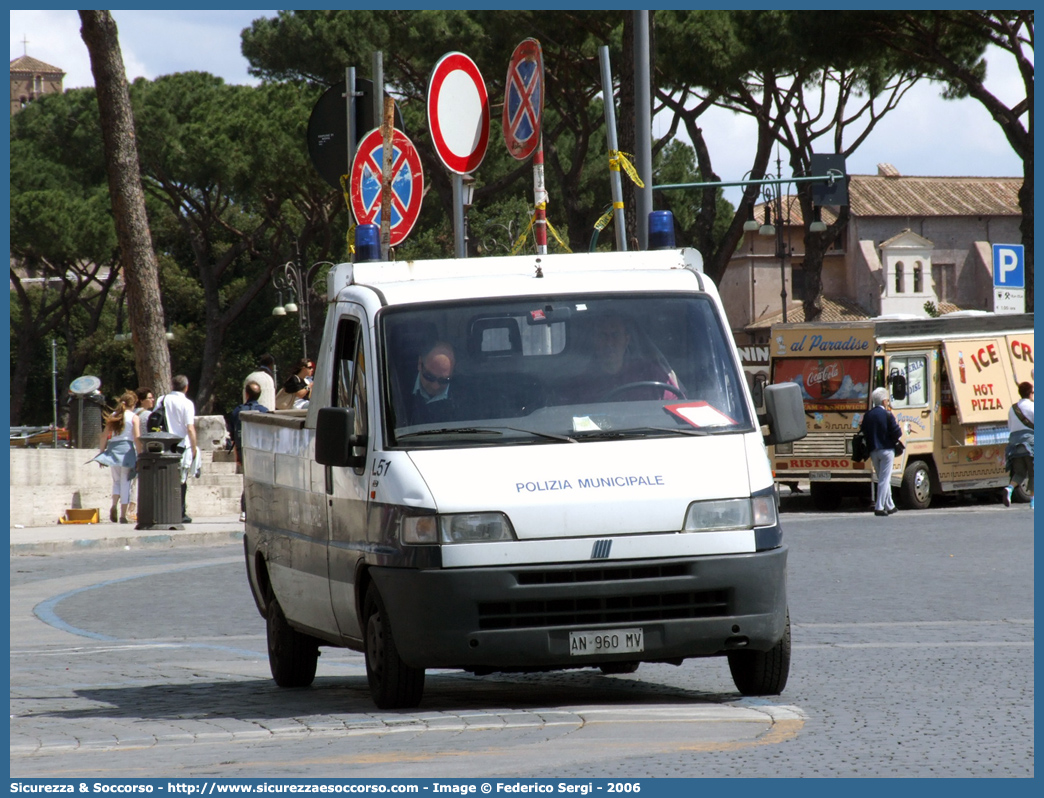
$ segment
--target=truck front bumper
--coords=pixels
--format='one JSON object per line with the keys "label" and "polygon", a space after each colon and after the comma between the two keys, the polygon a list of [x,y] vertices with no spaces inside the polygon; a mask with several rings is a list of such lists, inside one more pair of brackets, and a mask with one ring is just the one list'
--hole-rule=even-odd
{"label": "truck front bumper", "polygon": [[[737,648],[768,650],[782,638],[786,621],[786,546],[757,553],[659,560],[585,562],[558,565],[429,570],[375,567],[369,571],[384,600],[398,652],[413,667],[500,670],[583,667],[609,661],[659,661],[719,655]],[[636,629],[643,631],[643,652],[581,657],[570,655],[570,632]]]}

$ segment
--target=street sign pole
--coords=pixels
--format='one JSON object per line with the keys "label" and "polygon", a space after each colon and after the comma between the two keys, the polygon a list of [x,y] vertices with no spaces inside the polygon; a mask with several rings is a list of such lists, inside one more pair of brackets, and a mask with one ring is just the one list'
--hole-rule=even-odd
{"label": "street sign pole", "polygon": [[[600,62],[608,145],[610,152],[610,158],[619,158],[615,113],[613,85],[610,68],[608,46],[600,46],[599,51]],[[626,234],[622,188],[622,181],[618,165],[610,169],[611,191],[614,209],[614,222],[617,250],[621,252],[627,251]]]}
{"label": "street sign pole", "polygon": [[451,179],[452,183],[453,224],[455,248],[455,257],[460,258],[467,258],[467,244],[465,236],[463,174],[454,172]]}
{"label": "street sign pole", "polygon": [[347,157],[346,162],[349,172],[354,158],[357,144],[356,137],[355,84],[355,67],[346,67],[345,74],[346,124],[347,128]]}
{"label": "street sign pole", "polygon": [[534,172],[534,235],[538,254],[543,255],[547,253],[546,207],[548,196],[545,186],[544,171],[544,159],[541,134],[541,139],[535,151],[533,164]]}
{"label": "street sign pole", "polygon": [[382,257],[386,262],[389,258],[390,244],[392,189],[391,185],[393,161],[394,115],[394,101],[389,97],[384,100],[383,119],[381,127],[383,143],[382,148],[382,176],[381,183],[382,187],[381,208],[381,247]]}

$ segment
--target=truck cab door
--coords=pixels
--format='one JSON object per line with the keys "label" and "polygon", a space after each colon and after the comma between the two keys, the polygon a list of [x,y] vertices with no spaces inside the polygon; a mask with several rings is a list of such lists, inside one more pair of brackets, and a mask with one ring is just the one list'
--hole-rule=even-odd
{"label": "truck cab door", "polygon": [[[932,360],[933,353],[928,351],[892,353],[888,359],[886,373],[899,375],[905,379],[905,396],[900,399],[893,396],[892,403],[893,413],[903,432],[903,442],[906,447],[903,455],[895,458],[893,472],[903,473],[907,458],[918,451],[927,452],[929,458],[933,448],[934,420],[931,404],[935,399],[932,395],[932,376],[939,363]],[[923,448],[915,445],[921,443],[927,443]]]}
{"label": "truck cab door", "polygon": [[369,334],[363,309],[349,306],[337,322],[334,353],[327,366],[332,369],[330,405],[354,409],[355,432],[360,444],[355,451],[363,457],[358,466],[340,467],[327,466],[325,472],[329,537],[328,564],[330,598],[339,631],[344,636],[359,639],[360,633],[355,597],[355,577],[357,564],[362,555],[366,539],[368,518],[367,476],[371,436],[369,406],[367,341]]}

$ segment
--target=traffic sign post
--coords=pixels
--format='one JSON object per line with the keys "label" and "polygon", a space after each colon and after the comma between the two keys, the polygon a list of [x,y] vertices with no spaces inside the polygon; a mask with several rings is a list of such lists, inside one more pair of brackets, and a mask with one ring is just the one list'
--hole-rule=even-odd
{"label": "traffic sign post", "polygon": [[[399,130],[393,130],[392,163],[389,174],[391,191],[390,214],[390,246],[395,247],[406,238],[419,216],[423,197],[423,173],[419,154],[410,139]],[[365,135],[360,141],[350,174],[350,203],[358,224],[381,224],[383,153],[383,138],[381,128],[376,128]]]}
{"label": "traffic sign post", "polygon": [[[361,139],[365,132],[379,125],[381,121],[380,116],[374,118],[372,99],[374,95],[373,82],[363,78],[354,78],[355,92],[351,98],[346,97],[346,80],[331,86],[317,101],[311,113],[306,134],[310,159],[322,178],[335,189],[341,190],[340,178],[349,172],[349,139]],[[354,108],[355,128],[351,137],[347,135],[346,119],[350,108]],[[395,108],[395,124],[398,129],[404,129],[400,110]]]}
{"label": "traffic sign post", "polygon": [[1023,245],[1009,244],[993,244],[992,248],[993,262],[994,312],[1000,314],[1020,314],[1025,312],[1025,257]]}
{"label": "traffic sign post", "polygon": [[469,57],[459,52],[446,53],[437,63],[430,78],[427,101],[429,129],[439,158],[453,174],[453,221],[456,257],[467,257],[463,199],[463,175],[473,172],[482,162],[488,145],[490,118],[489,102],[485,84],[477,67]]}
{"label": "traffic sign post", "polygon": [[510,154],[518,160],[523,160],[533,153],[534,161],[534,235],[538,254],[547,254],[546,206],[548,197],[544,180],[544,166],[541,130],[544,92],[542,54],[541,46],[537,40],[530,38],[520,43],[516,48],[510,60],[506,82],[506,93],[503,116],[503,129],[506,145]]}
{"label": "traffic sign post", "polygon": [[475,63],[461,52],[446,53],[437,63],[430,78],[427,102],[428,123],[437,153],[447,169],[458,174],[469,174],[478,168],[484,158],[489,140],[490,113],[488,97],[483,79]]}

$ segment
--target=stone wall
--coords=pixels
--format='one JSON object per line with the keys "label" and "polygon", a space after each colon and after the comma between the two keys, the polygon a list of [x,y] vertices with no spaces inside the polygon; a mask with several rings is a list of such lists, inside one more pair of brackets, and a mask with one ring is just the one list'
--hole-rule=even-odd
{"label": "stone wall", "polygon": [[[97,449],[32,449],[12,448],[10,454],[10,524],[28,527],[53,525],[71,508],[99,508],[101,517],[106,522],[112,494],[112,482],[109,469],[89,461],[96,453]],[[231,452],[224,451],[220,432],[225,427],[207,421],[216,417],[201,417],[197,426],[197,435],[201,450],[201,476],[190,480],[187,496],[187,513],[192,517],[238,516],[243,477],[235,473],[235,463]]]}

